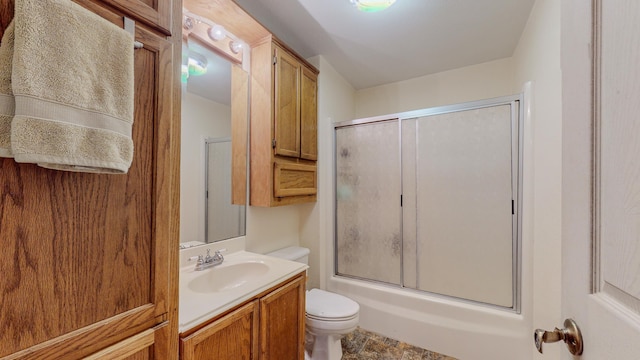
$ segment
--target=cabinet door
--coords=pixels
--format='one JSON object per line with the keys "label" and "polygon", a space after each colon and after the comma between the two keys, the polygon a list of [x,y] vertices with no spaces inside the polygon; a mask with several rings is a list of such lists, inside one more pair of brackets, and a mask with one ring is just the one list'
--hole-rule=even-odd
{"label": "cabinet door", "polygon": [[286,360],[304,359],[305,300],[304,275],[260,299],[260,360]]}
{"label": "cabinet door", "polygon": [[162,32],[166,35],[171,35],[171,0],[100,0],[101,2],[106,3],[116,8],[135,20],[144,22]]}
{"label": "cabinet door", "polygon": [[285,197],[307,195],[315,195],[317,192],[317,169],[316,165],[300,164],[293,162],[286,162],[276,158],[274,165],[274,197]]}
{"label": "cabinet door", "polygon": [[[177,249],[175,230],[170,227],[170,211],[172,207],[172,170],[169,157],[175,144],[170,144],[172,112],[172,45],[167,39],[137,26],[135,39],[144,43],[144,48],[135,51],[135,106],[133,136],[135,149],[133,163],[128,173],[123,175],[102,175],[49,170],[33,164],[19,164],[11,159],[0,159],[0,242],[5,250],[0,266],[0,358],[13,353],[12,359],[79,359],[165,321],[170,307],[169,283],[171,248]],[[122,27],[122,16],[87,0],[76,1]],[[167,344],[154,346],[160,354],[166,353],[158,348]]]}
{"label": "cabinet door", "polygon": [[223,360],[249,360],[257,358],[258,324],[258,300],[255,300],[215,321],[185,338],[181,339],[180,349],[181,355],[181,360],[206,360],[210,359]]}
{"label": "cabinet door", "polygon": [[305,67],[303,67],[302,72],[300,89],[301,113],[301,146],[300,157],[309,160],[317,160],[317,75]]}
{"label": "cabinet door", "polygon": [[300,66],[298,60],[276,45],[275,50],[275,55],[276,61],[274,75],[275,80],[274,85],[275,105],[274,110],[275,154],[285,156],[298,158],[300,155],[300,113],[299,90]]}

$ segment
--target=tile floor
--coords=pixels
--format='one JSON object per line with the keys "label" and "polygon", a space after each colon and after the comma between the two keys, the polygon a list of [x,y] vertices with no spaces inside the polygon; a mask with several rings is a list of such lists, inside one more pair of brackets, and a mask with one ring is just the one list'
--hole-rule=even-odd
{"label": "tile floor", "polygon": [[381,335],[358,328],[353,332],[342,339],[343,356],[341,360],[456,360],[455,358],[413,346],[393,339],[387,338]]}

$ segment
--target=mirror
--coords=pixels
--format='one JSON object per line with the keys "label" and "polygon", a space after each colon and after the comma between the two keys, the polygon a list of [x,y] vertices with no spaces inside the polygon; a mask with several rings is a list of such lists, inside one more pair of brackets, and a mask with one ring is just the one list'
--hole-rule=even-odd
{"label": "mirror", "polygon": [[246,175],[242,170],[246,171],[246,142],[242,143],[242,136],[232,136],[233,132],[245,130],[244,137],[246,141],[246,127],[236,125],[238,117],[243,117],[246,122],[248,99],[248,76],[241,66],[231,62],[197,39],[188,36],[183,40],[182,53],[183,62],[182,85],[181,183],[181,248],[187,248],[245,235],[245,201],[247,188]]}

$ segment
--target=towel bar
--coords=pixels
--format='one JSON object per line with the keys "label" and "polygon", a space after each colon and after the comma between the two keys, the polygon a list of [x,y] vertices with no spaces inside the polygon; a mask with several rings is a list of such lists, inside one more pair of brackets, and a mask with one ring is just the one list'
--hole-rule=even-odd
{"label": "towel bar", "polygon": [[[124,27],[122,28],[128,32],[135,38],[135,21],[127,17],[124,17]],[[134,49],[140,49],[144,47],[143,43],[138,41],[134,41]]]}

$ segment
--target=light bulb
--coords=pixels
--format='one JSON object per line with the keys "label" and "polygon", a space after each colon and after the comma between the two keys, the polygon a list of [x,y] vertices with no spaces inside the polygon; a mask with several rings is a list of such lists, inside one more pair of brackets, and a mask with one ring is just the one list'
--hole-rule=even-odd
{"label": "light bulb", "polygon": [[237,54],[241,51],[243,46],[242,43],[236,41],[232,41],[229,43],[229,47],[231,51],[235,54]]}
{"label": "light bulb", "polygon": [[214,25],[208,29],[208,35],[211,39],[215,41],[219,41],[225,38],[226,36],[226,32],[223,26],[219,25]]}
{"label": "light bulb", "polygon": [[194,23],[192,18],[185,16],[183,24],[184,29],[188,30],[192,30],[194,26]]}

